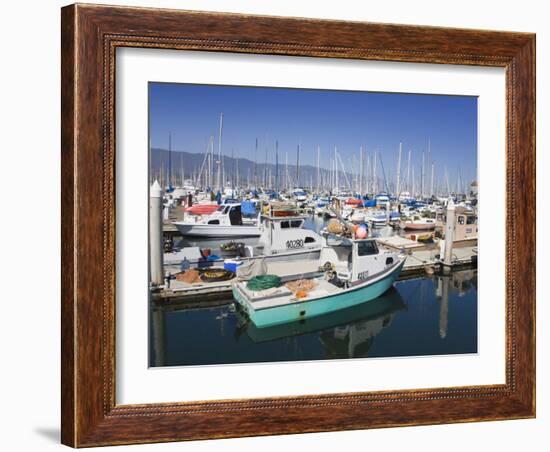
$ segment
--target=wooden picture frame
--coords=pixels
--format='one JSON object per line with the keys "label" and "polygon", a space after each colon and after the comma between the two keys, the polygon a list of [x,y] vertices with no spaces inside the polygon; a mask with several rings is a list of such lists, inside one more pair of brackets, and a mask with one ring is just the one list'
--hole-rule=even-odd
{"label": "wooden picture frame", "polygon": [[[350,22],[75,4],[62,8],[62,369],[62,443],[75,447],[187,440],[491,420],[535,417],[535,40],[534,34]],[[502,67],[506,69],[506,258],[506,384],[499,385],[354,393],[200,402],[180,402],[123,406],[115,404],[115,95],[115,51],[119,46],[337,58]]]}

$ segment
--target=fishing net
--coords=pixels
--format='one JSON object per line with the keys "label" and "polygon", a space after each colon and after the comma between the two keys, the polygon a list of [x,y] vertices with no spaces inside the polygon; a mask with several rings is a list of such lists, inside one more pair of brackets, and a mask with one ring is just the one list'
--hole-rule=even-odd
{"label": "fishing net", "polygon": [[330,233],[335,234],[340,234],[344,232],[344,227],[341,222],[335,219],[331,219],[327,225],[327,229]]}
{"label": "fishing net", "polygon": [[306,296],[308,293],[316,288],[317,284],[315,280],[307,279],[299,279],[301,280],[291,281],[286,283],[285,286],[291,291],[297,295],[301,295]]}
{"label": "fishing net", "polygon": [[197,270],[193,269],[189,269],[187,270],[179,273],[175,275],[175,279],[178,281],[190,284],[201,282],[200,275],[200,274]]}
{"label": "fishing net", "polygon": [[352,224],[343,224],[340,220],[336,219],[331,219],[328,223],[327,228],[328,232],[332,234],[339,235],[351,235],[354,230]]}
{"label": "fishing net", "polygon": [[223,243],[220,245],[220,249],[224,251],[235,251],[239,250],[244,247],[244,243],[242,242],[237,242],[231,241],[229,242]]}
{"label": "fishing net", "polygon": [[260,275],[252,278],[247,284],[247,289],[254,291],[258,291],[276,287],[279,287],[281,283],[281,278],[276,275]]}

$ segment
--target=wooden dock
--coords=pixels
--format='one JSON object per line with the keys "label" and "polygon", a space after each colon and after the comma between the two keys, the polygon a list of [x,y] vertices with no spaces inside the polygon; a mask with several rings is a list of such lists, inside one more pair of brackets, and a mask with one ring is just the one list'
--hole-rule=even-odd
{"label": "wooden dock", "polygon": [[[425,273],[432,274],[441,269],[441,259],[439,243],[421,243],[398,236],[392,236],[390,237],[378,238],[377,242],[382,245],[397,250],[403,250],[408,255],[402,272],[400,277],[408,277]],[[453,255],[452,268],[458,268],[465,265],[477,265],[477,239],[465,240],[453,242]]]}

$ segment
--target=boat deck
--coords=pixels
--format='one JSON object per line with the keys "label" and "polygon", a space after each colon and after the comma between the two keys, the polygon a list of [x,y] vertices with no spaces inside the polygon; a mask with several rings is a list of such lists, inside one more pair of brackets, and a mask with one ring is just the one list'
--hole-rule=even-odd
{"label": "boat deck", "polygon": [[314,289],[310,291],[306,297],[298,299],[295,297],[294,293],[284,286],[257,291],[253,291],[248,289],[245,284],[240,285],[239,288],[257,310],[262,309],[280,306],[288,304],[297,303],[327,296],[340,290],[336,286],[321,278],[315,280],[317,284]]}

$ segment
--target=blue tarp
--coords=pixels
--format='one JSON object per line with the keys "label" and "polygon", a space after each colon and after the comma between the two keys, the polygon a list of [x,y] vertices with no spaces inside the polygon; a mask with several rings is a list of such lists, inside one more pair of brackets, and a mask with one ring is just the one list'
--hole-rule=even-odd
{"label": "blue tarp", "polygon": [[241,211],[243,215],[248,216],[255,216],[256,214],[256,205],[254,202],[245,200],[241,202]]}

